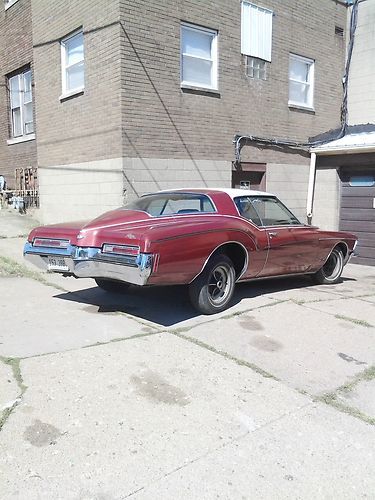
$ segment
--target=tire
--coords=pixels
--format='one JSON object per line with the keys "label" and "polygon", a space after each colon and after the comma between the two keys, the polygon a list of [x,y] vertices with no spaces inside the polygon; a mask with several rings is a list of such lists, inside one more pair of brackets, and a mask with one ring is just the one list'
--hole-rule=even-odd
{"label": "tire", "polygon": [[116,293],[122,293],[126,291],[130,285],[127,283],[114,280],[98,278],[95,278],[95,283],[96,281],[97,286],[106,291]]}
{"label": "tire", "polygon": [[321,284],[334,284],[339,282],[340,280],[344,265],[344,257],[342,251],[338,248],[334,248],[331,253],[326,262],[318,272],[313,275],[313,279],[316,283]]}
{"label": "tire", "polygon": [[189,293],[191,302],[194,308],[201,313],[208,315],[220,312],[227,308],[233,296],[236,280],[234,267],[232,262],[226,255],[218,254],[210,259],[202,272],[189,286]]}

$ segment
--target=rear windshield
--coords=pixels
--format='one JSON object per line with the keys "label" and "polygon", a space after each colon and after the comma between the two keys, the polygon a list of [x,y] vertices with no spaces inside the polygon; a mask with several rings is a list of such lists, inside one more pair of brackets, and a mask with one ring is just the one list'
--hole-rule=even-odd
{"label": "rear windshield", "polygon": [[146,195],[130,203],[124,207],[125,209],[143,211],[154,217],[182,214],[209,213],[216,212],[215,208],[211,200],[206,195],[190,193],[158,193],[160,194]]}

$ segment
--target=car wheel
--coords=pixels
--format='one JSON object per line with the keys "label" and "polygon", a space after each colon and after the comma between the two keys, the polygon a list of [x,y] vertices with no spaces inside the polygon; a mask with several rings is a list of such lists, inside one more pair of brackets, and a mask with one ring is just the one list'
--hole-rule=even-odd
{"label": "car wheel", "polygon": [[343,270],[344,264],[344,259],[342,251],[338,247],[332,250],[330,255],[325,263],[319,271],[313,275],[313,280],[319,284],[333,284],[337,283],[340,279]]}
{"label": "car wheel", "polygon": [[126,291],[130,285],[127,283],[114,280],[107,279],[95,278],[95,283],[96,281],[97,286],[106,291],[111,292],[118,293],[122,293]]}
{"label": "car wheel", "polygon": [[212,314],[220,312],[227,308],[232,298],[235,286],[235,272],[232,261],[225,255],[220,254],[211,258],[200,275],[189,285],[189,294],[192,305],[200,312],[204,314]]}

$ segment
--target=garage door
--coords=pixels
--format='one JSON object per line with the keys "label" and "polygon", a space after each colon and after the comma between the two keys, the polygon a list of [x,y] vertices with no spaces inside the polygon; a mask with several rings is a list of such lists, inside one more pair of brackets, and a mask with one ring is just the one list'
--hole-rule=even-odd
{"label": "garage door", "polygon": [[351,262],[355,263],[375,266],[375,168],[363,170],[355,169],[342,171],[340,176],[342,181],[340,221],[340,229],[355,233],[359,238],[356,252],[358,256],[353,258]]}

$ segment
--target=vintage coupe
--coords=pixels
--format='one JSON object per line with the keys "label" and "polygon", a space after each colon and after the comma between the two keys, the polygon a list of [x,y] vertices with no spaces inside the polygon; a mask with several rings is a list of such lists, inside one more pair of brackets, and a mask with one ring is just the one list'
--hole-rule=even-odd
{"label": "vintage coupe", "polygon": [[333,284],[339,281],[344,266],[354,251],[357,239],[353,234],[324,231],[302,224],[274,195],[263,192],[238,189],[181,189],[145,195],[123,207],[106,213],[90,222],[67,223],[38,227],[32,230],[24,247],[24,257],[43,269],[68,276],[93,278],[99,287],[107,291],[122,291],[129,285],[188,285],[192,304],[200,313],[209,314],[222,311],[230,304],[236,283],[264,278],[309,274],[319,284]]}

